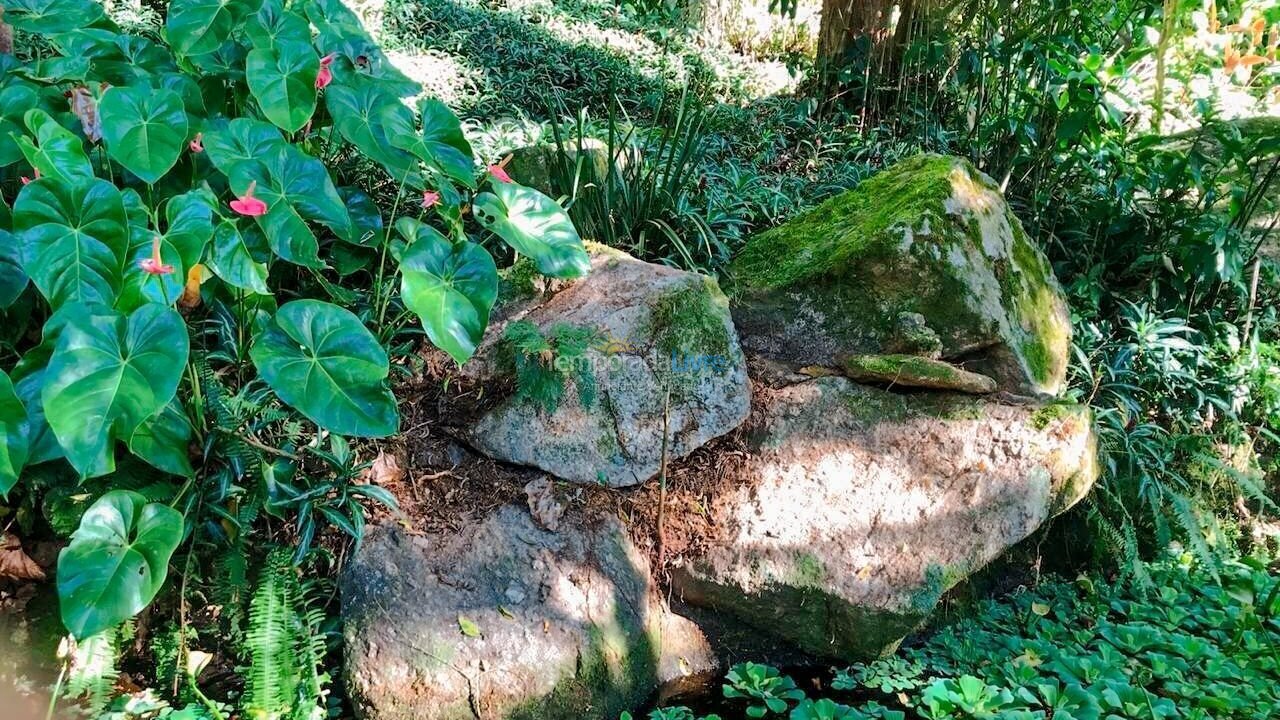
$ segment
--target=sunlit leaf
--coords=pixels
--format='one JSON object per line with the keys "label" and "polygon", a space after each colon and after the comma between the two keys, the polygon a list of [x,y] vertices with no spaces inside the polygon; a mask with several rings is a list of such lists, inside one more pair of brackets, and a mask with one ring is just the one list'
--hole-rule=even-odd
{"label": "sunlit leaf", "polygon": [[482,338],[497,294],[498,280],[497,269],[491,256],[483,247],[471,242],[454,244],[432,228],[412,218],[401,218],[395,225],[408,244],[400,256],[402,298],[409,309],[419,316],[433,344],[446,352],[459,364],[465,363],[474,353]]}
{"label": "sunlit leaf", "polygon": [[495,180],[491,183],[492,192],[479,194],[473,202],[473,212],[482,224],[503,239],[518,252],[532,259],[542,274],[558,278],[576,278],[587,274],[590,268],[590,260],[574,225],[560,205],[536,190],[513,183],[506,183]]}

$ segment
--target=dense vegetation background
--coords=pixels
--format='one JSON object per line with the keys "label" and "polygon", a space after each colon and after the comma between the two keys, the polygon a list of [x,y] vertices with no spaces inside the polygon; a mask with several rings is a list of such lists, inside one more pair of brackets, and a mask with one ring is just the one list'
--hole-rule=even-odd
{"label": "dense vegetation background", "polygon": [[[84,0],[3,0],[0,33],[0,437],[1,606],[29,614],[21,642],[54,669],[21,673],[31,691],[53,687],[49,710],[110,717],[344,717],[332,573],[374,510],[396,500],[368,479],[376,453],[360,439],[396,430],[395,383],[414,374],[423,336],[462,363],[474,350],[495,300],[499,271],[519,252],[549,276],[574,277],[585,269],[580,237],[721,278],[745,238],[854,185],[891,162],[924,150],[966,156],[1000,184],[1028,231],[1046,250],[1071,300],[1076,345],[1070,396],[1094,408],[1106,473],[1073,522],[1073,542],[1094,549],[1087,575],[994,604],[897,659],[841,672],[825,706],[761,666],[735,668],[725,692],[749,713],[818,717],[1251,717],[1276,699],[1274,484],[1280,413],[1280,343],[1276,335],[1280,206],[1280,7],[1264,2],[829,0],[823,3],[667,2],[392,0],[382,9],[321,0],[133,4]],[[502,157],[539,140],[558,146],[551,198],[505,182]],[[55,601],[38,593],[40,542],[62,543],[76,532],[58,567],[59,618],[34,611]],[[604,147],[619,169],[585,183],[572,158],[587,145]],[[1027,661],[1011,669],[983,664],[983,643],[1019,644]],[[301,357],[334,357],[325,386],[290,371]],[[110,363],[124,348],[152,357],[142,378]],[[1124,680],[1111,669],[1128,663],[1160,679]],[[333,385],[355,389],[360,402],[331,404]],[[142,579],[116,574],[122,552]],[[87,368],[72,382],[51,382],[68,368]],[[289,212],[259,214],[256,196]],[[332,349],[330,332],[352,339]],[[85,412],[103,421],[85,431]]]}

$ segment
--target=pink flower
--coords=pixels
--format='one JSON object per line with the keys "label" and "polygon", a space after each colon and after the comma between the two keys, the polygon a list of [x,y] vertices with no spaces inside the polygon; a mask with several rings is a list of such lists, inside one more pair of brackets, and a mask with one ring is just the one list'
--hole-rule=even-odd
{"label": "pink flower", "polygon": [[21,176],[20,180],[23,185],[27,185],[34,180],[38,180],[41,178],[41,174],[38,168],[33,168],[34,172],[34,178],[30,178],[26,176]]}
{"label": "pink flower", "polygon": [[320,67],[316,78],[315,85],[317,90],[325,88],[332,82],[333,78],[332,72],[330,66],[335,56],[334,52],[320,58]]}
{"label": "pink flower", "polygon": [[254,217],[261,216],[267,213],[268,209],[267,205],[262,201],[254,197],[253,194],[256,187],[256,181],[251,181],[245,193],[236,200],[230,202],[231,209],[240,214],[245,216]]}
{"label": "pink flower", "polygon": [[140,260],[138,264],[143,272],[152,275],[163,275],[172,274],[175,270],[174,266],[163,263],[161,255],[161,240],[159,236],[155,236],[153,240],[151,257]]}
{"label": "pink flower", "polygon": [[513,180],[505,170],[502,164],[490,164],[487,169],[493,178],[500,182],[507,183],[512,183]]}
{"label": "pink flower", "polygon": [[441,197],[439,193],[427,190],[423,192],[422,208],[425,210],[439,204]]}
{"label": "pink flower", "polygon": [[194,153],[200,153],[204,151],[204,147],[202,143],[202,132],[198,132],[196,136],[190,141],[189,146],[190,150]]}

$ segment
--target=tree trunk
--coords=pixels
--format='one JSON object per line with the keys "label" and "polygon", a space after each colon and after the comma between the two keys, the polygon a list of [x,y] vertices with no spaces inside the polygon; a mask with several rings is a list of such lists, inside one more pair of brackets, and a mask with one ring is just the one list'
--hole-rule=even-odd
{"label": "tree trunk", "polygon": [[824,0],[822,11],[817,50],[817,88],[824,100],[830,100],[839,91],[841,70],[847,67],[857,69],[867,81],[877,69],[885,66],[890,58],[893,41],[892,17],[896,0]]}
{"label": "tree trunk", "polygon": [[12,27],[4,22],[4,8],[0,6],[0,54],[13,54],[13,31]]}

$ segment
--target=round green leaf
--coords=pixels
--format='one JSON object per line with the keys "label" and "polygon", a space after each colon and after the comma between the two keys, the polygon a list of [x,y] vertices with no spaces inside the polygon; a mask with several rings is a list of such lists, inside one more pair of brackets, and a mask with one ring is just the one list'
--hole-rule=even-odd
{"label": "round green leaf", "polygon": [[162,305],[146,304],[127,316],[103,309],[84,309],[67,317],[45,374],[45,384],[41,394],[46,419],[72,465],[86,478],[109,473],[114,469],[113,441],[128,441],[142,424],[158,413],[174,397],[187,361],[189,346],[186,327],[179,313]]}
{"label": "round green leaf", "polygon": [[27,461],[29,452],[29,428],[27,420],[27,410],[19,397],[8,375],[0,370],[0,499],[6,498],[8,493],[15,485],[21,472]]}
{"label": "round green leaf", "polygon": [[181,541],[183,530],[183,517],[178,511],[158,503],[150,503],[139,493],[116,489],[105,494],[84,513],[70,543],[59,555],[57,577],[61,614],[64,624],[75,637],[81,639],[114,626],[134,616],[152,601],[166,580],[169,560]]}
{"label": "round green leaf", "polygon": [[482,338],[497,294],[498,274],[492,256],[476,243],[465,242],[455,245],[432,228],[412,218],[401,218],[395,225],[408,244],[401,254],[400,267],[402,274],[401,293],[406,306],[420,317],[431,342],[449,354],[459,364],[465,363],[474,353]]}
{"label": "round green leaf", "polygon": [[282,400],[300,411],[323,428],[342,435],[380,437],[395,433],[399,423],[395,400],[387,385],[389,360],[381,345],[353,313],[334,305],[316,300],[298,300],[283,305],[255,339],[250,355],[261,376]]}
{"label": "round green leaf", "polygon": [[[267,295],[270,291],[266,284],[268,269],[265,263],[257,260],[245,235],[241,233],[234,223],[222,222],[215,229],[211,251],[206,259],[206,263],[213,272],[230,285],[258,294]],[[262,235],[258,234],[259,241]]]}
{"label": "round green leaf", "polygon": [[14,230],[18,240],[23,268],[39,290],[55,309],[70,301],[110,306],[114,303],[121,286],[122,269],[129,248],[128,225],[121,194],[111,183],[96,179],[69,185],[52,179],[41,179],[24,187],[18,196],[14,208]]}
{"label": "round green leaf", "polygon": [[571,220],[559,204],[536,190],[514,183],[495,181],[491,183],[492,192],[478,194],[473,203],[473,212],[481,223],[504,240],[518,252],[532,259],[541,273],[551,277],[570,279],[586,275],[590,268],[590,261],[582,242]]}
{"label": "round green leaf", "polygon": [[413,113],[392,93],[376,84],[352,74],[342,75],[325,91],[326,106],[334,120],[334,126],[346,140],[354,145],[366,156],[382,165],[397,183],[402,182],[416,189],[424,187],[416,158],[400,146],[412,144],[415,139]]}
{"label": "round green leaf", "polygon": [[153,184],[173,167],[186,143],[188,132],[188,120],[181,97],[169,90],[137,87],[112,87],[105,92],[99,104],[103,137],[109,155],[127,169],[148,184]]}
{"label": "round green leaf", "polygon": [[420,135],[414,135],[409,128],[392,128],[392,141],[414,154],[446,176],[469,187],[475,187],[475,174],[472,148],[464,136],[459,118],[442,102],[432,97],[421,102],[422,128]]}
{"label": "round green leaf", "polygon": [[165,472],[185,477],[194,477],[194,470],[189,459],[188,448],[192,434],[192,426],[176,397],[158,413],[139,426],[128,441],[129,450],[152,466]]}
{"label": "round green leaf", "polygon": [[91,0],[4,0],[4,21],[18,29],[37,34],[50,35],[74,30],[92,25],[104,16],[102,5]]}
{"label": "round green leaf", "polygon": [[319,57],[309,43],[283,40],[264,48],[256,48],[248,53],[246,64],[246,75],[250,90],[268,120],[288,132],[296,132],[309,121],[316,108],[316,80],[319,69]]}

